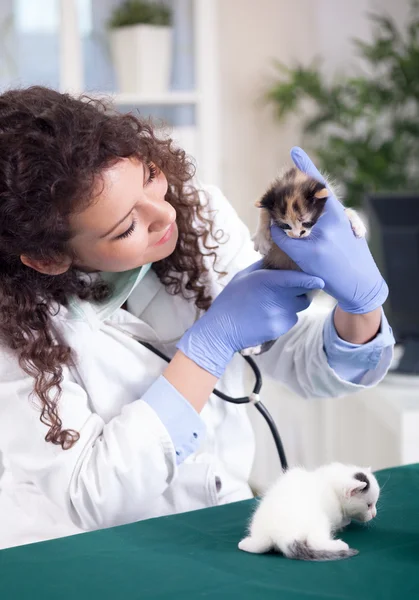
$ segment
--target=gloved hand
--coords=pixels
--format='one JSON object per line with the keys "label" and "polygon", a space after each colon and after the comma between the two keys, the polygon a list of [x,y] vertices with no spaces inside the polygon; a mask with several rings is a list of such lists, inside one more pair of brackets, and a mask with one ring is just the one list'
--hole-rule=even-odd
{"label": "gloved hand", "polygon": [[305,294],[308,290],[324,288],[324,282],[320,279],[301,272],[268,270],[262,269],[262,261],[258,261],[235,276],[214,301],[209,309],[182,337],[177,346],[183,353],[197,364],[219,378],[236,351],[273,340],[287,332],[297,321],[297,313],[307,308],[310,302]]}
{"label": "gloved hand", "polygon": [[[331,194],[326,203],[324,212],[314,227],[309,238],[293,239],[286,235],[283,230],[275,226],[271,228],[272,239],[304,272],[322,278],[325,283],[324,290],[336,299],[342,310],[349,313],[363,314],[374,310],[384,303],[388,295],[388,288],[374,261],[365,238],[356,238],[344,210],[343,205]],[[324,184],[324,179],[305,152],[300,148],[296,147],[291,150],[291,156],[297,168]]]}

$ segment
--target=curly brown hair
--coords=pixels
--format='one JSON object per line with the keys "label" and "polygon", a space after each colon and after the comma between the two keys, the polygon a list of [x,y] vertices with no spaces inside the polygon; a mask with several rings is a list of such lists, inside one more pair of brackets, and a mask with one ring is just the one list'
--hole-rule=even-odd
{"label": "curly brown hair", "polygon": [[208,271],[204,258],[210,256],[215,263],[218,237],[213,230],[212,220],[205,214],[196,189],[189,183],[194,173],[194,166],[183,150],[175,148],[171,140],[158,138],[151,123],[131,114],[119,114],[104,102],[83,96],[77,99],[44,87],[37,86],[26,89],[11,90],[0,95],[0,333],[3,343],[16,352],[22,369],[34,378],[34,392],[40,400],[40,420],[49,428],[44,440],[68,449],[78,440],[79,434],[72,430],[63,430],[58,408],[64,366],[73,364],[72,349],[56,340],[52,330],[51,319],[74,294],[85,300],[104,301],[112,291],[102,280],[88,281],[74,267],[60,275],[46,275],[24,265],[20,258],[23,254],[35,260],[52,261],[70,255],[69,244],[71,237],[69,218],[71,214],[86,207],[91,199],[95,183],[104,170],[122,158],[137,157],[143,161],[152,162],[165,173],[169,184],[166,200],[176,209],[179,240],[173,254],[153,265],[154,271],[170,293],[193,297],[198,308],[206,310],[212,301],[205,284]]}

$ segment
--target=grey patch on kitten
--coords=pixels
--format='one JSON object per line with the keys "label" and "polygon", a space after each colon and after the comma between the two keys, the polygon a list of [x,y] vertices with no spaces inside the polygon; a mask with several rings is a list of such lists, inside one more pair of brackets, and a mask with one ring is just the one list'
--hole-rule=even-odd
{"label": "grey patch on kitten", "polygon": [[355,479],[366,484],[364,488],[361,490],[364,494],[365,493],[369,490],[370,486],[370,482],[366,474],[362,472],[361,472],[354,474],[354,479]]}
{"label": "grey patch on kitten", "polygon": [[335,551],[335,552],[323,550],[317,550],[310,547],[307,542],[295,541],[288,548],[288,558],[292,559],[310,561],[322,561],[339,560],[348,558],[356,555],[360,552],[355,549],[351,548]]}

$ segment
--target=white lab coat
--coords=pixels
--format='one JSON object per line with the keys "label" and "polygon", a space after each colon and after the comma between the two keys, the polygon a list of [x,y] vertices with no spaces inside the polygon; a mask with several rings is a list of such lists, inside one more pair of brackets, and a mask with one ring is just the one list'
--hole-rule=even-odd
{"label": "white lab coat", "polygon": [[[57,336],[74,349],[77,360],[75,368],[65,369],[59,411],[64,427],[80,431],[80,439],[69,451],[45,441],[46,427],[40,421],[35,398],[30,399],[34,381],[21,370],[13,353],[0,347],[0,450],[4,471],[0,484],[0,548],[27,543],[248,498],[251,494],[248,481],[254,454],[254,439],[245,407],[229,404],[212,395],[201,414],[208,432],[198,451],[177,468],[174,448],[168,432],[153,409],[140,398],[165,367],[165,363],[121,330],[126,330],[153,343],[168,354],[174,355],[176,341],[198,316],[194,303],[168,294],[153,272],[149,272],[132,293],[133,277],[126,274],[125,294],[97,311],[91,304],[80,302],[78,309],[62,309],[53,322]],[[360,387],[341,380],[328,365],[323,349],[323,319],[306,313],[289,333],[278,340],[270,352],[260,358],[262,370],[304,396],[338,396],[356,391]],[[218,269],[229,271],[222,281],[211,271],[211,292],[216,295],[234,274],[257,259],[248,231],[233,209],[216,188],[207,188],[210,198],[209,210],[216,210],[216,229],[221,228],[230,238],[220,247]],[[245,395],[245,371],[249,368],[241,356],[236,355],[217,388],[235,397]],[[368,385],[383,378],[389,360],[385,355],[379,366],[369,378]],[[130,313],[119,308],[128,294]]]}

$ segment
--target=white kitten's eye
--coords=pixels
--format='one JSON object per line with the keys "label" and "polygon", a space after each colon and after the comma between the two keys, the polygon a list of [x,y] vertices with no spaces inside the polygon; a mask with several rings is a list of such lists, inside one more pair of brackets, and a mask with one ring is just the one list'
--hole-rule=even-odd
{"label": "white kitten's eye", "polygon": [[368,509],[371,509],[373,505],[374,504],[371,503],[367,504]]}

